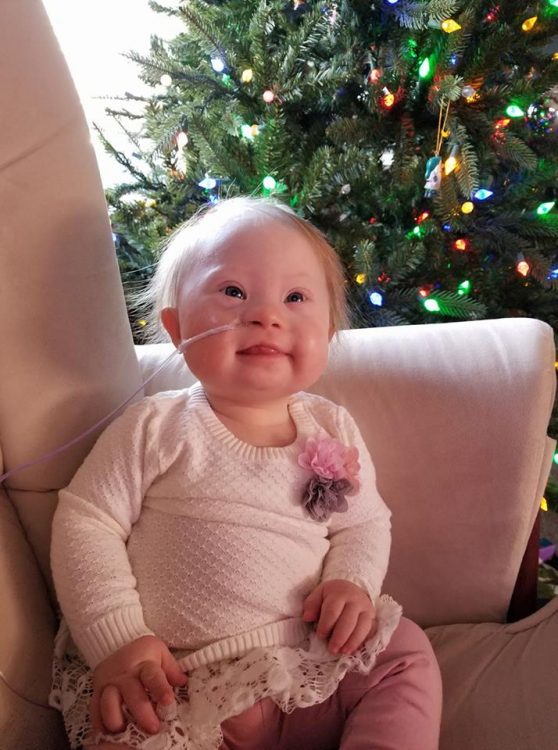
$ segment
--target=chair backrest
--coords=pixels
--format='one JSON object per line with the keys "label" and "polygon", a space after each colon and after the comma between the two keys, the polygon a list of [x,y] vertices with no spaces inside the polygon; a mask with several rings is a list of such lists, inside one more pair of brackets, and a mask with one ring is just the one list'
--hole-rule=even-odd
{"label": "chair backrest", "polygon": [[[332,345],[329,368],[314,390],[348,408],[358,422],[376,466],[379,489],[393,513],[393,552],[384,589],[401,601],[407,614],[423,625],[504,620],[522,558],[549,473],[555,443],[545,436],[555,392],[554,347],[551,327],[527,318],[347,331]],[[148,385],[147,393],[187,386],[194,381],[179,355]],[[171,350],[168,345],[136,347],[145,379]]]}
{"label": "chair backrest", "polygon": [[[360,424],[377,466],[380,488],[394,512],[393,557],[386,585],[420,621],[433,623],[471,619],[502,619],[550,462],[551,447],[544,437],[554,388],[553,349],[550,329],[536,320],[507,320],[352,332],[333,348],[329,371],[317,387],[324,394],[347,405]],[[0,3],[0,32],[2,137],[0,141],[0,256],[0,318],[3,322],[0,430],[3,468],[11,469],[69,441],[110,411],[142,383],[129,329],[104,197],[87,128],[74,87],[39,0]],[[68,482],[95,439],[93,435],[50,461],[13,475],[5,489],[47,578],[51,521],[57,490]],[[147,347],[139,350],[142,367],[161,357],[161,349]],[[159,387],[178,385],[169,369],[159,377]]]}
{"label": "chair backrest", "polygon": [[[2,134],[0,141],[0,318],[3,322],[0,383],[0,471],[11,469],[64,444],[107,413],[141,382],[127,318],[104,195],[87,125],[74,86],[40,0],[19,0],[0,3],[0,46]],[[95,438],[94,434],[53,460],[14,475],[7,482],[7,490],[47,577],[48,571],[50,521],[56,501],[56,490],[68,483]]]}

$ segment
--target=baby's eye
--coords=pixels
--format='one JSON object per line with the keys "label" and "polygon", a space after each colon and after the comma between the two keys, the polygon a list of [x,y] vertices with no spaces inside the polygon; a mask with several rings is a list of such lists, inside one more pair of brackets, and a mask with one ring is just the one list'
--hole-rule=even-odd
{"label": "baby's eye", "polygon": [[293,292],[288,295],[286,299],[286,302],[303,302],[305,298],[303,293],[296,291],[298,292]]}
{"label": "baby's eye", "polygon": [[245,299],[245,294],[242,289],[237,286],[233,285],[228,285],[223,289],[225,295],[241,299]]}

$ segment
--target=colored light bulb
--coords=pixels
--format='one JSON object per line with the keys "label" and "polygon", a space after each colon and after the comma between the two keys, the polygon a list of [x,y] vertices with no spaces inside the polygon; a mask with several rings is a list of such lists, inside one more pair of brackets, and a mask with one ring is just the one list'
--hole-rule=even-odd
{"label": "colored light bulb", "polygon": [[176,143],[178,148],[181,149],[185,147],[188,143],[188,135],[183,131],[181,131],[177,134],[176,139]]}
{"label": "colored light bulb", "polygon": [[390,92],[383,97],[383,105],[388,109],[390,109],[394,104],[395,100],[395,96]]}
{"label": "colored light bulb", "polygon": [[544,215],[548,213],[555,205],[555,201],[551,201],[549,202],[545,202],[540,204],[536,210],[537,215]]}
{"label": "colored light bulb", "polygon": [[500,129],[506,127],[510,123],[510,119],[508,118],[502,118],[495,123],[495,127],[496,129]]}
{"label": "colored light bulb", "polygon": [[468,242],[466,239],[460,238],[454,241],[454,248],[459,251],[466,251],[468,248]]}
{"label": "colored light bulb", "polygon": [[474,199],[482,201],[487,199],[493,195],[493,191],[486,189],[482,188],[475,191],[473,195]]}
{"label": "colored light bulb", "polygon": [[521,275],[525,277],[529,274],[530,269],[530,265],[527,261],[523,260],[521,260],[517,263],[516,268],[517,272]]}
{"label": "colored light bulb", "polygon": [[241,81],[244,83],[248,83],[252,81],[253,79],[253,73],[252,69],[249,68],[244,70],[243,71],[241,75]]}
{"label": "colored light bulb", "polygon": [[263,187],[267,190],[273,190],[276,186],[276,181],[270,174],[263,179]]}
{"label": "colored light bulb", "polygon": [[430,75],[431,71],[430,61],[427,56],[422,62],[419,68],[419,78],[425,78]]}
{"label": "colored light bulb", "polygon": [[369,295],[370,302],[374,305],[380,307],[383,305],[383,296],[381,293],[377,292],[371,292]]}
{"label": "colored light bulb", "polygon": [[211,64],[215,72],[221,72],[225,69],[225,64],[222,58],[218,57],[214,57],[212,58],[211,59]]}
{"label": "colored light bulb", "polygon": [[215,188],[217,184],[215,179],[210,177],[207,174],[206,177],[199,183],[199,186],[207,190],[211,190]]}
{"label": "colored light bulb", "polygon": [[362,273],[360,273],[355,276],[355,280],[357,284],[361,285],[365,283],[366,281],[366,274]]}
{"label": "colored light bulb", "polygon": [[506,109],[506,113],[511,117],[514,118],[521,117],[525,115],[525,112],[518,106],[514,104],[511,104],[513,105],[509,105]]}
{"label": "colored light bulb", "polygon": [[443,21],[441,25],[442,29],[447,33],[452,33],[462,28],[461,25],[456,22],[452,19],[448,19]]}
{"label": "colored light bulb", "polygon": [[474,209],[474,205],[471,201],[467,201],[462,204],[461,209],[462,213],[466,214],[470,214]]}
{"label": "colored light bulb", "polygon": [[468,295],[471,289],[471,281],[467,280],[463,282],[458,286],[458,294],[461,295]]}
{"label": "colored light bulb", "polygon": [[444,171],[446,175],[448,175],[456,169],[457,165],[457,160],[455,156],[451,156],[445,161],[444,166]]}
{"label": "colored light bulb", "polygon": [[522,30],[527,32],[531,30],[535,25],[537,21],[538,16],[534,16],[525,20],[522,24]]}
{"label": "colored light bulb", "polygon": [[430,312],[440,312],[440,307],[438,303],[435,299],[429,298],[428,298],[423,301],[423,304],[426,310]]}

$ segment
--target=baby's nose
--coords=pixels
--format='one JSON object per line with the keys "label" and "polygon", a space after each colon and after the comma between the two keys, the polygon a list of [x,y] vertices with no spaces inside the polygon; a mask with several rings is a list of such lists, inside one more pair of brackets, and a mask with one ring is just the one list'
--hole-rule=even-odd
{"label": "baby's nose", "polygon": [[282,324],[282,316],[281,311],[278,306],[270,302],[262,302],[251,305],[246,311],[245,324],[266,327],[280,327]]}

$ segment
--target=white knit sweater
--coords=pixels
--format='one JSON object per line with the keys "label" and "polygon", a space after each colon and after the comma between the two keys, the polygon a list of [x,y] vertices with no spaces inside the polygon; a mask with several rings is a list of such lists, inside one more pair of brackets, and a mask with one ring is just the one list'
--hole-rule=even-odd
{"label": "white knit sweater", "polygon": [[[364,586],[373,598],[378,597],[386,571],[390,545],[390,513],[376,491],[373,465],[355,423],[344,409],[320,397],[302,393],[293,396],[288,407],[297,429],[297,441],[286,447],[255,447],[237,439],[215,416],[199,383],[188,390],[159,394],[135,404],[107,428],[67,489],[62,490],[53,525],[52,566],[58,599],[75,642],[91,667],[136,638],[153,633],[173,648],[191,651],[187,668],[241,654],[256,646],[291,645],[299,643],[307,627],[301,620],[303,600],[321,580],[343,578]],[[296,463],[308,437],[330,436],[359,449],[362,490],[348,499],[349,511],[333,514],[327,522],[313,521],[301,504],[304,489],[311,475]]]}

